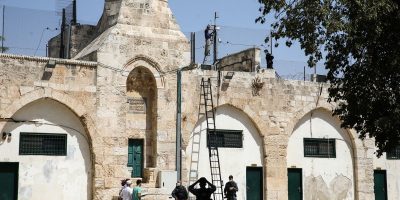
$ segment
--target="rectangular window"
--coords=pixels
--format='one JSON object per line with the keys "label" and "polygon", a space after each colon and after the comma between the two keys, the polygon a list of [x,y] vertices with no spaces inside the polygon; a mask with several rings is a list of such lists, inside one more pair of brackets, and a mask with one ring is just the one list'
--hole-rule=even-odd
{"label": "rectangular window", "polygon": [[313,138],[304,138],[304,157],[312,157],[331,158],[335,158],[336,156],[335,141],[335,139],[331,139]]}
{"label": "rectangular window", "polygon": [[387,152],[387,159],[391,159],[392,160],[396,159],[400,159],[400,144],[398,145],[394,148]]}
{"label": "rectangular window", "polygon": [[243,146],[243,135],[242,130],[229,130],[215,129],[215,134],[213,130],[208,130],[207,139],[207,146],[210,147],[215,147],[234,148],[242,148]]}
{"label": "rectangular window", "polygon": [[61,156],[65,156],[67,152],[67,134],[59,134],[37,133],[20,133],[20,137],[19,152],[20,155],[38,155]]}

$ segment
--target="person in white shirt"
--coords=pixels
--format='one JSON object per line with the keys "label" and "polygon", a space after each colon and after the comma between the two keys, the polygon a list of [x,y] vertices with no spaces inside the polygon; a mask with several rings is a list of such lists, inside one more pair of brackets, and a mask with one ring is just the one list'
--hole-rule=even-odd
{"label": "person in white shirt", "polygon": [[132,193],[133,189],[131,187],[132,182],[133,181],[129,180],[127,181],[126,182],[126,187],[122,190],[120,194],[120,198],[123,200],[132,200]]}

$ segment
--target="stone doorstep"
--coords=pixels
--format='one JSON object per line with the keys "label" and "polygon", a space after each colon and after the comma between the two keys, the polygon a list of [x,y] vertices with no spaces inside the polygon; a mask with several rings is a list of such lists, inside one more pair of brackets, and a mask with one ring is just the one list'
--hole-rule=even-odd
{"label": "stone doorstep", "polygon": [[138,180],[142,180],[142,188],[151,189],[162,189],[160,188],[156,188],[156,182],[151,182],[147,183],[143,182],[145,180],[142,178],[131,178],[132,183],[132,187],[135,187],[136,185],[136,181]]}
{"label": "stone doorstep", "polygon": [[[164,188],[157,188],[153,187],[146,183],[142,183],[142,190],[143,194],[147,194],[141,199],[144,200],[167,200],[171,197],[170,193],[173,191],[168,191]],[[136,178],[135,181],[136,183],[136,180],[139,178]]]}

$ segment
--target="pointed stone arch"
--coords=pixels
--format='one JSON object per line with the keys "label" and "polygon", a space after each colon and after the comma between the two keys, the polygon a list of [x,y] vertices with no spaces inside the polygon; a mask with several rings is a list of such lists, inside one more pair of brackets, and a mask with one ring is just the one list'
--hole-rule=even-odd
{"label": "pointed stone arch", "polygon": [[[226,106],[226,107],[230,107],[242,113],[253,123],[252,125],[256,128],[258,133],[261,138],[264,138],[269,128],[268,123],[263,120],[257,115],[255,111],[250,108],[250,107],[239,104],[226,103],[221,105],[220,105],[215,108],[217,110],[218,108]],[[183,148],[185,148],[188,143],[188,138],[189,140],[190,135],[185,135],[187,136],[183,138]],[[198,123],[205,119],[202,117],[197,120],[193,125],[193,127],[187,128],[191,130],[198,125]],[[264,155],[266,154],[264,147],[263,150]],[[263,146],[265,145],[263,140]]]}
{"label": "pointed stone arch", "polygon": [[[332,114],[332,110],[335,108],[335,104],[329,103],[325,101],[321,102],[319,106],[317,106],[313,103],[311,103],[296,112],[295,111],[294,117],[290,120],[289,121],[287,132],[288,137],[290,137],[294,130],[295,130],[296,126],[300,120],[302,118],[308,114],[314,111],[321,111],[326,112]],[[358,138],[354,130],[344,129],[347,134],[350,138],[352,143],[353,148],[355,148],[359,145],[363,145],[359,143],[360,141],[356,139]],[[338,116],[331,116],[333,117],[331,118],[335,120],[335,122],[340,123],[340,120]]]}
{"label": "pointed stone arch", "polygon": [[[221,147],[219,151],[221,166],[221,175],[226,178],[231,173],[239,183],[239,188],[245,188],[246,182],[245,176],[247,167],[258,167],[263,169],[263,192],[265,193],[266,170],[267,166],[265,156],[266,158],[265,142],[264,135],[268,132],[266,124],[256,113],[254,110],[247,106],[243,106],[226,103],[216,107],[216,129],[238,130],[242,130],[243,138],[243,148],[232,151],[232,149]],[[200,167],[196,173],[200,176],[208,177],[210,173],[209,168],[209,162],[207,148],[206,126],[205,117],[201,117],[195,124],[190,133],[186,131],[183,149],[186,149],[185,160],[187,173],[197,169],[191,167],[194,159]],[[245,199],[245,192],[238,192],[238,198]],[[196,141],[197,145],[193,145],[193,141]],[[192,151],[199,153],[192,154]],[[195,159],[191,158],[196,155]],[[235,165],[235,169],[231,167]]]}
{"label": "pointed stone arch", "polygon": [[42,98],[51,98],[65,105],[79,117],[83,116],[87,113],[86,109],[83,105],[83,103],[77,100],[69,95],[68,94],[57,91],[50,88],[40,88],[23,95],[18,99],[16,100],[2,112],[0,112],[0,116],[5,117],[10,117],[17,111],[29,103]]}
{"label": "pointed stone arch", "polygon": [[[71,114],[75,115],[81,124],[84,130],[84,134],[72,128],[72,130],[80,133],[85,139],[87,143],[88,147],[89,158],[88,163],[89,163],[88,168],[89,167],[93,176],[95,173],[95,160],[93,144],[96,143],[98,144],[101,141],[92,141],[95,140],[102,140],[97,137],[96,138],[97,132],[94,121],[91,117],[84,105],[84,103],[69,95],[49,88],[40,88],[23,95],[19,98],[13,101],[14,102],[5,109],[0,111],[0,118],[6,119],[5,123],[0,123],[0,129],[1,133],[4,129],[6,129],[9,122],[13,122],[13,116],[26,106],[32,103],[45,99],[51,100],[58,103],[59,105],[64,107],[71,112]],[[88,195],[92,198],[94,194],[94,189],[95,181],[94,176],[89,178],[90,187],[88,190]],[[70,126],[65,128],[71,128]]]}
{"label": "pointed stone arch", "polygon": [[130,131],[137,131],[139,134],[134,137],[137,139],[144,139],[144,161],[141,165],[145,168],[150,168],[155,167],[156,163],[157,145],[157,115],[158,95],[157,82],[151,69],[143,66],[142,63],[131,70],[126,80],[126,97],[129,103],[129,105],[126,111],[126,128]]}
{"label": "pointed stone arch", "polygon": [[[366,193],[360,188],[365,188],[366,185],[370,187],[369,183],[372,184],[373,182],[373,176],[371,174],[365,173],[360,169],[367,163],[373,163],[372,159],[368,154],[369,151],[366,149],[372,149],[369,141],[363,141],[358,139],[357,133],[352,129],[342,129],[349,138],[351,143],[351,153],[352,157],[354,185],[353,184],[354,192],[354,199],[363,199],[365,196],[370,197],[371,195],[370,193]],[[317,106],[313,103],[311,103],[296,112],[295,113],[293,118],[289,122],[288,128],[286,133],[289,139],[296,128],[300,120],[307,115],[315,111],[323,112],[332,114],[332,112],[336,105],[325,101],[323,101]],[[341,123],[338,116],[331,116],[335,123]]]}
{"label": "pointed stone arch", "polygon": [[[30,92],[23,95],[18,99],[14,100],[14,102],[1,112],[0,110],[0,118],[11,118],[15,113],[26,105],[37,100],[45,98],[49,98],[54,100],[64,105],[74,113],[80,120],[86,131],[90,148],[93,154],[92,146],[93,142],[93,138],[96,138],[97,132],[94,121],[90,116],[84,105],[84,103],[76,99],[65,93],[60,92],[49,88],[41,88]],[[5,124],[0,124],[0,130],[2,130]]]}
{"label": "pointed stone arch", "polygon": [[[142,67],[146,68],[151,71],[156,81],[157,87],[158,88],[164,88],[165,84],[165,81],[163,76],[162,73],[160,65],[154,60],[151,58],[144,55],[137,55],[126,63],[123,68],[123,74],[124,76],[128,76],[131,71],[138,67]],[[124,80],[121,79],[120,85],[124,85],[125,84]]]}

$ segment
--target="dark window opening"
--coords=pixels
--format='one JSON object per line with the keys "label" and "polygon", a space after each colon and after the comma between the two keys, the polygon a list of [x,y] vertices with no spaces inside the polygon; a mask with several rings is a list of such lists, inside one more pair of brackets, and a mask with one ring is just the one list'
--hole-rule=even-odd
{"label": "dark window opening", "polygon": [[400,144],[398,145],[394,148],[388,151],[387,154],[387,159],[400,159]]}
{"label": "dark window opening", "polygon": [[313,157],[332,158],[336,158],[335,139],[331,139],[313,138],[304,138],[304,156],[307,157]]}
{"label": "dark window opening", "polygon": [[20,137],[19,152],[20,155],[40,155],[61,156],[65,156],[67,153],[67,134],[59,134],[37,133],[20,133]]}
{"label": "dark window opening", "polygon": [[207,139],[207,146],[209,147],[213,147],[234,148],[243,148],[243,131],[241,130],[228,130],[216,129],[214,133],[214,130],[208,130]]}

